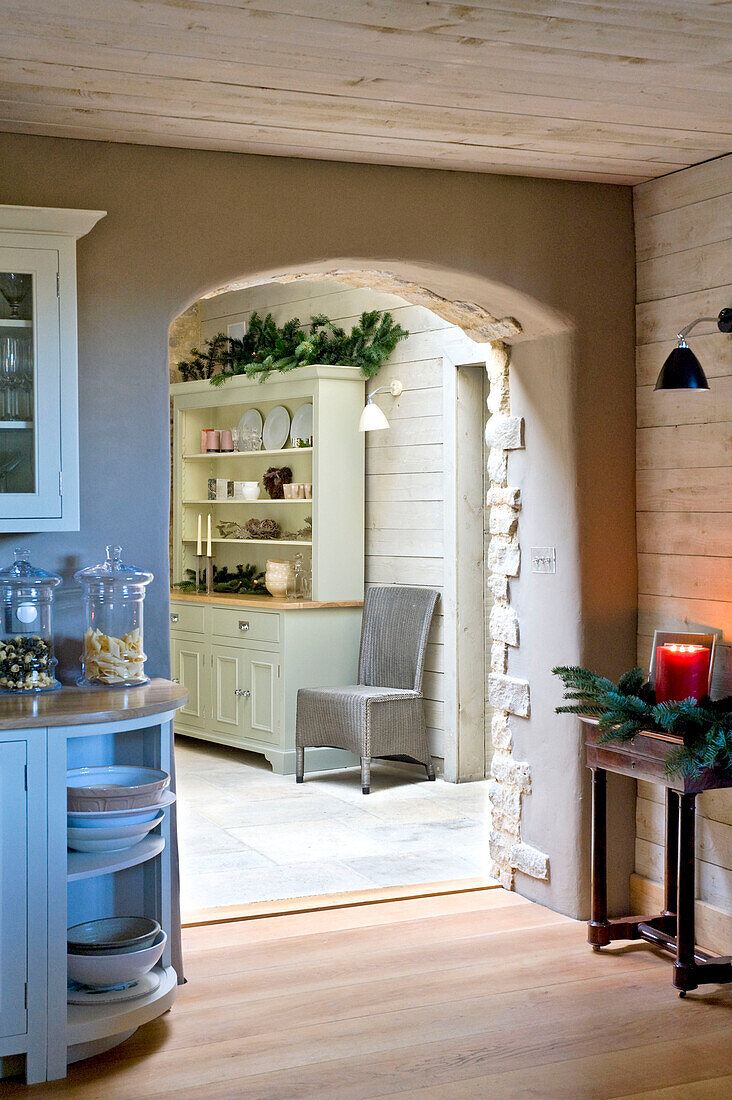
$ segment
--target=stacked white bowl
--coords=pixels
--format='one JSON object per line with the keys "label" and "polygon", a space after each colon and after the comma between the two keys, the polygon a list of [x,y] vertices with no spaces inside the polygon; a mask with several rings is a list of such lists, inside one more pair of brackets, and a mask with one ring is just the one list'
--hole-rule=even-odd
{"label": "stacked white bowl", "polygon": [[123,916],[93,920],[69,928],[67,934],[67,958],[69,978],[80,986],[95,990],[110,990],[128,987],[137,982],[156,965],[163,953],[167,937],[157,921],[148,918]]}
{"label": "stacked white bowl", "polygon": [[86,852],[115,852],[131,848],[140,843],[163,819],[165,810],[176,798],[167,790],[170,780],[169,774],[163,770],[127,765],[106,765],[72,769],[67,772],[67,844],[70,849]]}

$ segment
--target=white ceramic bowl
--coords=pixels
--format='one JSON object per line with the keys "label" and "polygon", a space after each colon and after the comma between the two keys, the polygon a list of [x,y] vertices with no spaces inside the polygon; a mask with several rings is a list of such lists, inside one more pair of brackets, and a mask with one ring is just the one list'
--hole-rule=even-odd
{"label": "white ceramic bowl", "polygon": [[153,820],[160,812],[160,810],[172,805],[175,800],[175,795],[168,791],[163,791],[161,797],[155,804],[123,811],[100,811],[86,812],[76,811],[67,813],[67,826],[75,828],[107,828],[127,825],[136,822],[140,823]]}
{"label": "white ceramic bowl", "polygon": [[67,945],[69,953],[76,955],[98,955],[132,953],[154,945],[161,931],[161,927],[158,921],[143,917],[120,916],[93,920],[67,928]]}
{"label": "white ceramic bowl", "polygon": [[150,831],[156,827],[165,818],[162,812],[153,819],[131,825],[100,829],[84,827],[71,827],[67,829],[67,845],[69,849],[85,852],[114,852],[129,849],[140,843]]}
{"label": "white ceramic bowl", "polygon": [[108,765],[73,769],[67,771],[67,810],[72,811],[102,811],[123,810],[147,806],[156,801],[170,782],[170,775],[163,770],[125,765]]}
{"label": "white ceramic bowl", "polygon": [[161,931],[152,946],[141,950],[116,954],[94,955],[81,955],[67,954],[68,976],[78,983],[92,988],[103,989],[133,982],[152,969],[162,956],[167,940],[166,932]]}

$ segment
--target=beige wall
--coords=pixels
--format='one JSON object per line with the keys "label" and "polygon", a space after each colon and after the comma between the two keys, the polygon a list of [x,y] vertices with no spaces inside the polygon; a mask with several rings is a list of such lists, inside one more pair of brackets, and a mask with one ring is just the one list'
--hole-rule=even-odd
{"label": "beige wall", "polygon": [[[522,892],[570,913],[587,912],[587,784],[578,722],[554,714],[562,692],[546,670],[559,663],[586,663],[616,675],[627,665],[635,634],[637,600],[634,526],[633,239],[630,192],[627,188],[562,181],[307,161],[2,134],[0,138],[0,192],[5,203],[105,209],[108,216],[79,244],[81,531],[26,539],[38,563],[69,576],[74,568],[98,559],[111,535],[131,558],[157,574],[146,601],[146,644],[152,673],[168,672],[168,614],[169,414],[167,344],[170,321],[205,293],[244,277],[258,283],[277,272],[351,267],[384,270],[422,284],[441,296],[475,302],[499,316],[514,315],[524,327],[524,349],[554,338],[548,356],[524,354],[520,365],[523,406],[535,412],[525,441],[526,514],[541,517],[527,535],[538,544],[562,546],[556,584],[541,585],[525,570],[530,543],[519,528],[523,551],[521,648],[508,661],[532,683],[531,717],[516,720],[517,757],[531,762],[532,785],[523,840],[549,854],[550,881],[518,880]],[[82,613],[72,585],[57,607],[56,624],[62,639],[62,671],[69,672],[78,658]],[[632,836],[632,817],[616,826],[620,873]],[[5,561],[16,539],[9,536],[0,546]],[[551,464],[558,454],[569,464],[559,471]]]}
{"label": "beige wall", "polygon": [[[345,286],[332,279],[265,285],[217,295],[199,302],[202,339],[227,331],[229,325],[246,322],[255,309],[262,317],[270,311],[279,325],[297,315],[304,324],[313,314],[324,313],[338,325],[350,329],[365,310],[389,310],[395,321],[411,334],[401,341],[368,389],[386,385],[397,377],[404,385],[403,395],[396,400],[385,394],[376,399],[389,418],[390,429],[366,434],[366,490],[365,579],[367,584],[397,583],[435,586],[444,597],[445,576],[443,536],[445,467],[442,431],[444,348],[464,344],[468,360],[476,347],[458,328],[428,310],[390,294]],[[440,765],[445,752],[444,617],[441,604],[435,617],[428,646],[424,686],[431,751]],[[473,432],[482,437],[485,411],[477,408]],[[476,480],[482,481],[482,471],[475,470]]]}
{"label": "beige wall", "polygon": [[[713,694],[732,694],[732,335],[721,335],[713,324],[701,326],[688,339],[708,375],[710,393],[654,393],[653,386],[664,359],[675,344],[674,333],[699,316],[716,316],[721,308],[732,305],[732,155],[634,188],[637,261],[637,523],[639,562],[638,663],[648,668],[654,629],[685,630],[721,629],[725,643],[718,651]],[[732,791],[702,794],[698,804],[698,893],[705,946],[727,952],[732,942]],[[636,872],[643,878],[659,881],[663,873],[663,823],[662,790],[641,782],[637,802]]]}

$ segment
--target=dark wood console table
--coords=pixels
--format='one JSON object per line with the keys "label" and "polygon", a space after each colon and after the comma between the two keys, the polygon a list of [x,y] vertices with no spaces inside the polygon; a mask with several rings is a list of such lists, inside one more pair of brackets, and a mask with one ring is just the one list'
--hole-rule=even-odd
{"label": "dark wood console table", "polygon": [[[588,941],[596,951],[616,940],[643,939],[664,950],[674,953],[673,984],[681,996],[703,984],[732,982],[732,957],[714,957],[697,948],[695,942],[695,804],[697,795],[706,790],[732,788],[732,774],[716,769],[708,769],[697,779],[669,778],[665,770],[666,758],[679,739],[670,735],[653,733],[639,733],[629,742],[607,742],[601,745],[595,719],[583,719],[589,727],[586,742],[587,766],[592,770],[592,896],[591,919],[588,923]],[[607,918],[607,883],[606,772],[612,772],[663,785],[666,790],[666,836],[664,890],[664,909],[659,915]]]}

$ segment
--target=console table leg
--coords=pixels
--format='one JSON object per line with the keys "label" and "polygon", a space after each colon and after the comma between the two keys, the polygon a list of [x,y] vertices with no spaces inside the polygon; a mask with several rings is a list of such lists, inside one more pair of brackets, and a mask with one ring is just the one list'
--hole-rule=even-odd
{"label": "console table leg", "polygon": [[696,796],[692,794],[680,794],[679,800],[678,869],[677,904],[677,957],[674,964],[673,983],[683,997],[687,991],[697,988],[695,958],[695,804]]}
{"label": "console table leg", "polygon": [[677,912],[679,831],[679,793],[667,787],[666,792],[666,836],[664,886],[664,915],[671,915]]}
{"label": "console table leg", "polygon": [[592,893],[591,912],[591,919],[588,925],[588,941],[596,951],[610,943],[607,918],[607,841],[606,818],[606,772],[600,768],[592,768],[592,809],[591,884]]}

